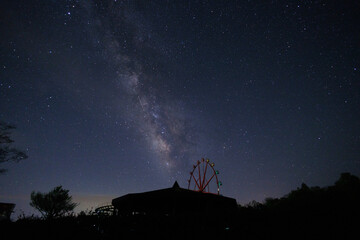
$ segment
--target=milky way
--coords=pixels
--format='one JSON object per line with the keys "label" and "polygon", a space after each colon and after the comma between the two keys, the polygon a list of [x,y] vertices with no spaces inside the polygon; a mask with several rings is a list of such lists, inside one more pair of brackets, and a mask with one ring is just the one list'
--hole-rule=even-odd
{"label": "milky way", "polygon": [[[176,172],[187,164],[190,157],[195,151],[195,145],[193,141],[194,135],[188,115],[181,101],[176,101],[169,90],[163,87],[169,79],[166,78],[159,68],[163,68],[164,63],[154,61],[154,59],[162,58],[161,52],[156,49],[157,39],[152,37],[151,30],[133,10],[131,6],[115,5],[110,3],[108,7],[102,6],[102,11],[97,11],[96,6],[87,6],[94,9],[90,11],[99,22],[95,31],[95,36],[99,37],[102,42],[103,52],[104,57],[113,68],[116,73],[116,78],[114,82],[121,93],[126,94],[128,106],[124,110],[122,114],[127,118],[129,122],[133,123],[136,129],[146,140],[149,149],[153,151],[158,159],[157,163],[162,167],[172,171],[176,169]],[[150,60],[146,59],[144,52],[152,55]]]}
{"label": "milky way", "polygon": [[305,183],[309,186],[331,186],[343,171],[360,175],[360,70],[359,34],[358,16],[359,2],[327,1],[168,1],[162,0],[140,1],[105,0],[83,1],[3,0],[0,25],[0,120],[18,126],[13,135],[15,147],[25,150],[29,157],[26,161],[1,166],[9,171],[0,177],[0,202],[15,202],[18,209],[30,210],[29,199],[32,190],[47,192],[59,184],[76,196],[109,196],[109,199],[132,192],[148,191],[168,187],[176,179],[181,187],[186,187],[192,165],[202,157],[209,158],[220,172],[219,179],[223,184],[220,193],[244,203],[254,200],[261,201],[267,197],[280,197]]}

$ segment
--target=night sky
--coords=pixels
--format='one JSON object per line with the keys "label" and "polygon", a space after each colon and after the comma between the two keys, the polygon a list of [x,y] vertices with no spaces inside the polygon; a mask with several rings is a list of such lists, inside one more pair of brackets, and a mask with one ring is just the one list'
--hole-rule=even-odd
{"label": "night sky", "polygon": [[331,186],[344,171],[360,176],[360,5],[358,1],[94,1],[8,1],[0,2],[0,120],[16,125],[13,135],[16,147],[25,151],[30,158],[18,163],[1,164],[8,172],[0,176],[0,202],[17,203],[14,215],[35,213],[29,205],[31,191],[48,191],[59,184],[68,189],[78,204],[77,211],[97,206],[124,194],[171,187],[176,179],[181,187],[187,188],[187,180],[193,164],[203,157],[209,158],[220,172],[219,178],[222,182],[221,194],[235,198],[241,205],[253,200],[262,201],[267,197],[280,197],[304,183],[310,186]]}

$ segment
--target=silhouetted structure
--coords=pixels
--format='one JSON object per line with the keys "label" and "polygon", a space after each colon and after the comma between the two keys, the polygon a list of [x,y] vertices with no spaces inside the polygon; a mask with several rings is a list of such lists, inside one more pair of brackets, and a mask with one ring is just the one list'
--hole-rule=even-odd
{"label": "silhouetted structure", "polygon": [[9,203],[0,203],[0,221],[8,220],[9,221],[14,208],[15,208],[15,204]]}
{"label": "silhouetted structure", "polygon": [[237,204],[235,199],[219,195],[207,193],[203,193],[182,188],[181,189],[176,181],[173,186],[174,187],[141,193],[137,193],[129,194],[113,199],[112,203],[115,208],[115,215],[122,216],[138,215],[169,216],[197,215],[210,216],[223,216],[223,217],[233,214],[237,209]]}
{"label": "silhouetted structure", "polygon": [[113,205],[102,205],[104,206],[97,207],[94,211],[95,214],[99,216],[112,216],[114,212],[114,208]]}
{"label": "silhouetted structure", "polygon": [[[188,239],[195,236],[204,237],[212,235],[220,235],[224,236],[230,230],[237,211],[237,204],[235,199],[215,194],[199,192],[181,188],[176,181],[172,187],[148,192],[128,194],[112,200],[114,208],[114,217],[118,219],[116,230],[119,231],[118,237],[126,231],[133,237],[132,232],[136,232],[138,238],[149,236],[150,232],[154,236],[161,236],[165,239]],[[111,235],[118,235],[112,231]]]}
{"label": "silhouetted structure", "polygon": [[198,192],[180,188],[176,182],[172,188],[163,189],[142,193],[128,194],[113,200],[115,215],[111,215],[112,209],[111,205],[103,206],[95,210],[96,214],[81,214],[77,216],[65,216],[53,219],[43,219],[31,217],[19,219],[15,222],[7,221],[0,221],[0,236],[10,236],[14,239],[68,239],[71,235],[72,239],[102,240],[125,239],[239,239],[247,240],[272,239],[283,240],[296,239],[360,239],[359,225],[360,207],[360,179],[356,176],[344,172],[334,185],[326,187],[308,187],[305,183],[281,198],[267,198],[264,203],[252,202],[244,206],[237,206],[234,199],[212,194]]}

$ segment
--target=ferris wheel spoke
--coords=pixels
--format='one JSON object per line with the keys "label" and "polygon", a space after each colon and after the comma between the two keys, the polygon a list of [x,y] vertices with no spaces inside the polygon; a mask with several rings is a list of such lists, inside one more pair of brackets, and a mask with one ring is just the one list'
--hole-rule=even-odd
{"label": "ferris wheel spoke", "polygon": [[195,183],[199,190],[201,190],[201,189],[196,179],[192,173],[193,180],[194,178]]}
{"label": "ferris wheel spoke", "polygon": [[199,190],[202,191],[202,185],[201,176],[200,169],[200,165],[199,164],[201,163],[198,163],[198,167],[197,165],[199,175],[199,179],[197,180],[199,180],[199,184],[200,184]]}
{"label": "ferris wheel spoke", "polygon": [[211,177],[206,183],[203,188],[204,188],[205,190],[206,186],[208,186],[208,185],[212,179],[215,175],[215,172]]}
{"label": "ferris wheel spoke", "polygon": [[[205,169],[203,176],[202,183],[205,183],[205,178],[207,169],[207,165],[208,165],[206,162],[205,166],[206,164]],[[202,188],[205,189],[205,186]]]}

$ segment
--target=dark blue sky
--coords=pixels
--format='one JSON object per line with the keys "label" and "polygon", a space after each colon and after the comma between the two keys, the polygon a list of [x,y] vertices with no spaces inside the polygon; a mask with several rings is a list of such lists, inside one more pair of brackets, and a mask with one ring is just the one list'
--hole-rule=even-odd
{"label": "dark blue sky", "polygon": [[78,210],[97,206],[125,193],[146,191],[171,186],[176,179],[185,188],[194,163],[203,157],[208,157],[220,171],[221,193],[234,198],[241,204],[254,200],[261,201],[267,197],[280,197],[302,184],[325,186],[333,184],[342,171],[360,176],[360,27],[358,13],[360,6],[356,1],[165,1],[119,1],[2,1],[0,24],[0,119],[18,126],[13,135],[16,146],[26,151],[29,156],[27,160],[17,163],[2,164],[10,171],[0,176],[0,201],[17,203],[16,214],[32,212],[29,204],[31,191],[47,191],[59,184],[69,190],[79,204]]}

